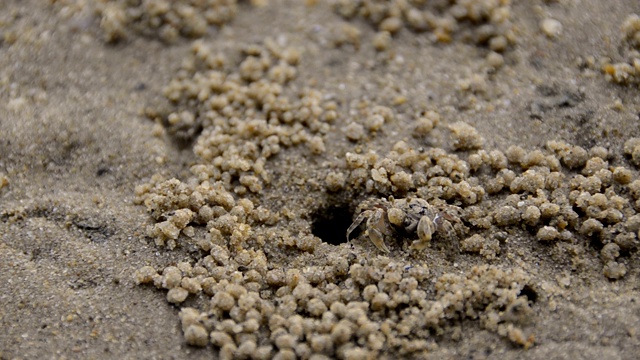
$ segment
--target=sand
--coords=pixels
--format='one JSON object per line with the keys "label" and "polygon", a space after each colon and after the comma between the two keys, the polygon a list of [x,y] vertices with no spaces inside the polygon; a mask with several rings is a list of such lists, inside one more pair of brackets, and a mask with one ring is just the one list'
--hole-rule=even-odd
{"label": "sand", "polygon": [[[408,266],[428,268],[428,275],[417,283],[426,300],[426,308],[440,301],[478,306],[478,316],[449,312],[417,335],[424,343],[398,343],[375,351],[355,335],[350,340],[373,356],[410,356],[421,358],[634,359],[640,351],[640,303],[637,234],[625,243],[615,235],[632,233],[630,218],[638,211],[632,182],[640,178],[630,139],[640,137],[640,91],[636,83],[619,84],[606,78],[617,75],[603,63],[631,62],[633,46],[620,29],[629,14],[640,14],[637,1],[514,1],[510,8],[514,43],[500,48],[463,38],[478,27],[465,23],[449,39],[402,28],[390,38],[364,17],[344,18],[325,2],[269,1],[265,7],[239,3],[236,15],[222,26],[212,25],[198,41],[229,56],[228,71],[233,74],[244,43],[264,46],[265,38],[301,51],[290,93],[307,88],[319,91],[332,105],[322,105],[324,127],[308,121],[299,144],[280,145],[279,153],[268,155],[265,166],[272,179],[238,177],[229,192],[279,214],[276,220],[246,220],[256,234],[266,234],[266,245],[239,237],[237,248],[223,249],[242,260],[240,248],[264,252],[267,259],[260,296],[268,300],[297,298],[298,316],[320,321],[344,310],[323,298],[304,295],[302,282],[330,295],[321,277],[332,277],[370,309],[364,311],[373,327],[402,314],[401,308],[387,308],[388,294],[403,293],[394,284],[396,270],[388,270],[388,283],[364,276],[361,269],[400,267],[403,278],[420,278]],[[211,229],[194,219],[180,235],[176,249],[157,245],[158,232],[148,230],[166,219],[141,202],[140,186],[173,177],[191,185],[200,173],[189,169],[209,162],[197,147],[199,135],[177,132],[161,117],[194,104],[171,104],[162,93],[194,49],[193,39],[179,36],[162,39],[130,27],[125,40],[109,44],[93,1],[52,2],[7,0],[0,5],[0,236],[0,322],[0,358],[211,358],[219,355],[220,346],[203,340],[202,347],[187,345],[184,308],[215,312],[226,300],[197,290],[182,303],[180,290],[167,297],[167,286],[139,285],[136,271],[147,265],[158,271],[186,262],[194,266],[208,254],[198,243]],[[402,147],[399,141],[436,159],[455,157],[468,165],[480,160],[481,171],[460,172],[469,186],[457,186],[454,195],[438,194],[447,203],[463,210],[453,246],[437,233],[428,248],[416,253],[408,247],[417,235],[394,228],[386,239],[391,251],[388,255],[373,245],[362,230],[347,244],[342,239],[360,203],[367,199],[410,196],[434,197],[433,188],[403,185],[407,177],[399,174],[392,187],[379,172],[389,166],[365,165],[364,183],[357,183],[358,165],[348,165],[347,154],[375,151],[381,160]],[[613,212],[601,215],[600,229],[587,209],[565,191],[578,216],[573,224],[545,220],[544,201],[535,199],[536,177],[555,171],[564,174],[550,189],[565,187],[603,195],[609,186],[589,183],[600,169],[610,169],[612,175],[598,173],[612,188],[601,210],[616,208],[614,193],[629,202],[620,206],[620,221]],[[281,313],[287,326],[265,322],[254,335],[259,345],[274,346],[268,356],[287,356],[289,345],[303,357],[310,352],[301,343],[330,357],[365,354],[326,344],[318,321],[316,333],[291,339],[295,321]],[[477,300],[456,295],[455,283],[467,289],[475,284],[492,284],[494,277],[513,282],[506,308],[490,309],[495,293]],[[520,183],[493,193],[487,179],[497,176],[492,164],[524,175]],[[561,141],[585,150],[585,162],[568,159],[548,141]],[[505,165],[472,157],[478,149],[506,153]],[[283,267],[306,280],[277,279],[272,271]],[[518,298],[525,300],[526,315],[509,315]],[[199,327],[186,330],[188,342],[197,343]],[[349,273],[340,276],[338,258],[348,259]],[[438,112],[436,124],[419,118],[428,111]],[[268,338],[279,328],[289,331],[278,340]],[[398,326],[385,339],[404,338]],[[371,110],[378,105],[392,110],[394,116],[384,120],[386,110]],[[321,233],[316,227],[337,227],[343,231]],[[521,210],[512,192],[528,203]],[[379,26],[394,33],[396,24],[387,23]],[[443,177],[454,178],[459,163]],[[474,210],[491,218],[474,219]],[[566,227],[572,239],[561,237]],[[583,200],[597,205],[599,198]]]}

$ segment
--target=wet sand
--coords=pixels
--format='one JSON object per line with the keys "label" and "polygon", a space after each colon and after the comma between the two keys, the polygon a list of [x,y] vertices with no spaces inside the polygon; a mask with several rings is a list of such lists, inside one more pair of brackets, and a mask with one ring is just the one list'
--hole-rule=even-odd
{"label": "wet sand", "polygon": [[[215,185],[215,165],[202,146],[216,122],[172,123],[169,114],[204,106],[202,101],[167,101],[164,91],[172,79],[182,76],[188,85],[197,71],[189,66],[195,40],[178,36],[171,45],[131,27],[126,40],[108,44],[92,2],[13,1],[0,4],[0,258],[1,310],[0,358],[212,358],[223,346],[211,344],[208,333],[228,331],[198,322],[185,340],[186,307],[228,319],[221,293],[235,292],[204,285],[216,269],[205,265],[214,244],[232,259],[215,261],[226,272],[216,283],[232,283],[239,272],[243,288],[276,308],[260,307],[260,329],[251,334],[257,345],[273,347],[267,356],[287,356],[285,340],[271,339],[279,327],[293,335],[294,322],[311,319],[312,332],[296,338],[293,352],[307,354],[303,344],[328,356],[410,356],[421,358],[633,359],[640,350],[637,230],[629,219],[639,211],[634,183],[640,177],[628,140],[640,137],[640,91],[637,85],[609,82],[598,63],[608,56],[613,62],[628,61],[633,51],[619,28],[630,13],[640,14],[636,1],[514,1],[510,8],[515,42],[491,59],[487,45],[463,37],[478,27],[463,21],[447,43],[434,41],[433,33],[402,29],[386,42],[367,18],[346,19],[324,2],[272,1],[265,7],[239,3],[237,14],[221,28],[213,26],[197,41],[228,57],[221,72],[242,86],[250,86],[250,71],[241,67],[246,44],[253,44],[272,61],[268,70],[291,58],[270,49],[265,39],[271,38],[280,49],[299,49],[299,61],[290,61],[296,75],[283,86],[282,94],[293,104],[304,89],[320,92],[318,121],[301,121],[300,141],[280,138],[277,152],[265,156],[265,177],[255,169],[230,171],[226,191],[235,202],[219,212],[241,218],[237,205],[246,209],[246,220],[234,220],[230,228],[249,226],[250,236],[225,234],[223,221],[212,222],[196,200],[181,204],[155,185],[177,177],[191,195],[204,172]],[[364,201],[389,197],[417,197],[459,209],[451,242],[437,232],[427,248],[417,252],[409,247],[418,235],[392,226],[385,240],[391,252],[386,255],[368,239],[365,225],[345,244],[343,235]],[[353,346],[338,350],[338,339],[325,346],[322,325],[323,317],[350,318],[331,304],[332,282],[341,288],[337,303],[366,303],[366,320],[380,328],[387,318],[393,322],[385,347],[375,350],[370,343],[383,329],[339,341]],[[603,215],[603,228],[590,231],[589,212],[569,195],[574,189],[607,196],[606,210],[616,207],[613,195],[621,197],[620,220]],[[181,270],[183,278],[198,279],[201,288],[183,300],[167,296],[168,289],[190,287],[167,285],[167,268],[187,263],[205,270]],[[578,217],[566,222],[525,212],[527,207],[553,203],[555,188]],[[414,316],[434,324],[404,323],[415,332],[402,335],[401,320],[411,318],[404,309],[433,309],[434,304],[473,307],[477,314],[447,309],[441,315]],[[558,185],[543,183],[549,202],[536,200],[536,179],[522,176],[529,168],[546,177],[553,171],[564,175]],[[387,304],[405,291],[395,283],[395,276],[415,282],[426,303],[398,300],[402,306]],[[186,207],[195,213],[176,236],[157,227]],[[233,145],[266,147],[258,130],[254,138],[223,126]],[[433,184],[418,185],[422,173],[469,183],[469,187],[450,185],[440,192]],[[525,180],[493,193],[499,170],[510,170]],[[548,141],[561,141],[584,150],[585,161],[570,159]],[[550,37],[539,26],[548,17],[560,21],[563,31]],[[604,168],[611,179],[593,191],[588,179]],[[195,328],[208,331],[204,347],[192,346]],[[260,117],[262,109],[243,102],[234,109]],[[458,295],[476,286],[493,287],[484,296]],[[279,118],[274,131],[293,131],[294,126]],[[138,271],[146,265],[158,273],[145,280]],[[399,165],[380,179],[387,158]],[[170,204],[147,201],[152,195],[166,195]],[[296,297],[294,313],[278,308]],[[267,261],[241,263],[247,254]],[[479,154],[499,151],[506,160]],[[559,235],[539,235],[545,225]],[[375,297],[371,285],[391,297]],[[221,229],[221,242],[215,242],[213,228]],[[503,290],[508,298],[500,307],[498,292]],[[268,322],[275,313],[286,325]],[[398,152],[416,156],[401,161]],[[527,310],[514,316],[515,304]],[[474,131],[452,124],[467,123]],[[239,358],[242,351],[225,349]],[[272,214],[260,216],[260,206]],[[308,296],[299,284],[309,284]],[[270,277],[282,270],[283,279]],[[205,172],[192,165],[210,166]],[[169,250],[170,239],[179,245]]]}

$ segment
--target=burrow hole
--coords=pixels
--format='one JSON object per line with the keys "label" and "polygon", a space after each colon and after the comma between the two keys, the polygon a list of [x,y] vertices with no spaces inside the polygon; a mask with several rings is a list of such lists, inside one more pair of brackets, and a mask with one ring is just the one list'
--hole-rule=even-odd
{"label": "burrow hole", "polygon": [[529,285],[525,285],[522,289],[518,295],[519,296],[523,295],[527,297],[530,302],[534,303],[537,301],[538,295],[537,291],[530,286]]}
{"label": "burrow hole", "polygon": [[[336,246],[347,242],[346,236],[346,232],[353,220],[353,213],[350,209],[349,204],[338,204],[320,208],[312,214],[312,233],[327,243]],[[360,229],[355,229],[351,235],[352,239],[358,236]]]}

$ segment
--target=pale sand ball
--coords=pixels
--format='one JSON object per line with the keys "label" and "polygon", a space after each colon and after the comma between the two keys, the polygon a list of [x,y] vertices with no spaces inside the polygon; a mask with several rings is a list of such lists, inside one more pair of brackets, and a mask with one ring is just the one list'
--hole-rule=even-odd
{"label": "pale sand ball", "polygon": [[640,179],[636,179],[638,180],[635,180],[628,185],[629,191],[630,189],[631,195],[632,197],[637,200],[640,199]]}
{"label": "pale sand ball", "polygon": [[617,280],[623,277],[626,273],[627,272],[626,267],[624,264],[613,261],[609,261],[604,267],[603,270],[603,274],[608,278],[613,280]]}
{"label": "pale sand ball", "polygon": [[521,218],[519,210],[511,206],[503,206],[500,208],[495,210],[493,214],[494,221],[498,227],[508,226],[516,224]]}
{"label": "pale sand ball", "polygon": [[377,293],[371,300],[371,309],[374,311],[383,311],[390,299],[389,295],[385,293]]}
{"label": "pale sand ball", "polygon": [[603,262],[607,263],[614,260],[619,257],[620,253],[620,246],[615,243],[608,243],[601,249],[600,254],[603,261]]}
{"label": "pale sand ball", "polygon": [[453,145],[456,150],[465,150],[478,149],[482,148],[484,143],[484,139],[480,135],[475,128],[463,122],[456,122],[456,123],[449,125],[453,138]]}
{"label": "pale sand ball", "polygon": [[156,271],[153,267],[149,266],[145,266],[135,271],[134,278],[137,284],[144,284],[149,283],[153,281],[154,276],[158,275]]}
{"label": "pale sand ball", "polygon": [[613,170],[613,179],[617,182],[621,184],[625,185],[631,182],[633,178],[633,173],[629,169],[622,167],[615,167]]}
{"label": "pale sand ball", "polygon": [[497,69],[501,68],[504,64],[504,57],[500,54],[494,51],[491,51],[486,57],[486,59],[487,65],[495,69]]}
{"label": "pale sand ball", "polygon": [[528,225],[533,226],[537,224],[540,219],[541,215],[541,211],[540,210],[537,206],[531,205],[525,209],[525,210],[522,216],[523,221]]}
{"label": "pale sand ball", "polygon": [[632,249],[638,247],[638,240],[636,232],[627,232],[616,235],[614,239],[615,244],[616,244],[623,250],[627,251]]}
{"label": "pale sand ball", "polygon": [[365,131],[364,127],[360,124],[354,122],[350,122],[343,130],[345,134],[349,140],[356,141],[361,139],[364,137]]}
{"label": "pale sand ball", "polygon": [[309,148],[313,154],[321,154],[325,152],[326,150],[325,143],[324,145],[324,140],[319,136],[313,136],[308,142],[308,144],[307,144]]}
{"label": "pale sand ball", "polygon": [[172,289],[180,285],[182,278],[182,273],[177,267],[173,266],[169,266],[163,270],[162,281],[162,287],[168,289]]}
{"label": "pale sand ball", "polygon": [[608,165],[608,162],[599,157],[594,157],[590,159],[589,159],[585,165],[585,167],[582,171],[582,174],[586,176],[590,176],[595,174],[600,170],[607,169]]}
{"label": "pale sand ball", "polygon": [[378,51],[384,51],[388,49],[391,43],[392,37],[391,39],[391,34],[387,31],[379,31],[374,37],[372,41],[374,48]]}
{"label": "pale sand ball", "polygon": [[254,358],[254,354],[257,348],[257,343],[253,340],[245,340],[241,342],[240,341],[240,346],[238,348],[237,352],[237,356],[240,357],[247,359]]}
{"label": "pale sand ball", "polygon": [[440,116],[437,112],[433,111],[427,111],[425,114],[419,117],[415,121],[414,136],[419,137],[424,136],[428,134],[433,130],[435,126],[437,126],[440,120]]}
{"label": "pale sand ball", "polygon": [[609,156],[609,152],[605,147],[599,146],[595,146],[591,148],[589,152],[591,157],[598,157],[606,161]]}
{"label": "pale sand ball", "polygon": [[187,327],[184,332],[185,341],[190,345],[203,347],[207,345],[209,339],[209,335],[207,331],[203,326],[194,324]]}
{"label": "pale sand ball", "polygon": [[210,339],[212,344],[218,347],[222,347],[228,344],[230,344],[235,345],[234,341],[232,337],[226,333],[222,331],[213,331],[210,335]]}
{"label": "pale sand ball", "polygon": [[640,230],[640,214],[636,214],[628,218],[625,224],[626,230],[632,232],[636,232]]}
{"label": "pale sand ball", "polygon": [[399,17],[391,16],[393,17],[389,17],[382,21],[379,25],[379,29],[386,32],[393,34],[397,33],[403,26],[403,22]]}
{"label": "pale sand ball", "polygon": [[327,190],[332,191],[337,191],[343,188],[345,184],[345,177],[343,173],[335,171],[331,171],[333,172],[328,173],[326,178],[325,179],[325,183],[327,187]]}
{"label": "pale sand ball", "polygon": [[414,185],[413,179],[411,175],[401,170],[400,172],[393,174],[390,178],[393,185],[400,191],[408,191],[415,186]]}
{"label": "pale sand ball", "polygon": [[465,239],[460,243],[461,249],[463,251],[479,253],[482,249],[485,240],[482,236],[478,234],[475,234],[470,237]]}
{"label": "pale sand ball", "polygon": [[557,20],[551,18],[547,18],[542,20],[540,24],[540,28],[545,35],[550,38],[556,38],[560,36],[562,32],[563,28],[562,24]]}
{"label": "pale sand ball", "polygon": [[575,168],[583,166],[587,162],[588,158],[588,154],[586,150],[579,146],[574,146],[568,153],[564,154],[562,158],[565,164],[570,168]]}
{"label": "pale sand ball", "polygon": [[591,218],[583,222],[583,223],[580,229],[580,233],[587,236],[590,236],[595,233],[599,233],[602,232],[603,228],[603,224],[599,221],[595,219]]}
{"label": "pale sand ball", "polygon": [[215,294],[211,301],[211,305],[216,307],[224,311],[228,311],[232,309],[235,304],[235,300],[230,294],[224,291],[220,291]]}
{"label": "pale sand ball", "polygon": [[319,317],[320,316],[326,311],[327,311],[327,307],[322,300],[321,300],[317,298],[314,298],[308,301],[307,308],[308,312],[313,316]]}
{"label": "pale sand ball", "polygon": [[344,354],[344,358],[347,360],[364,360],[370,358],[371,355],[367,349],[359,347],[352,347],[348,349],[347,349]]}
{"label": "pale sand ball", "polygon": [[499,52],[504,52],[509,44],[509,40],[505,37],[500,35],[501,36],[496,36],[490,39],[489,43],[489,47],[492,51]]}
{"label": "pale sand ball", "polygon": [[631,138],[626,141],[623,148],[625,155],[630,156],[632,161],[636,166],[640,166],[640,138]]}
{"label": "pale sand ball", "polygon": [[630,14],[625,20],[622,25],[621,30],[624,35],[626,40],[633,46],[640,49],[640,16],[636,14]]}
{"label": "pale sand ball", "polygon": [[130,21],[124,8],[119,3],[108,3],[102,11],[102,17],[100,21],[100,26],[104,32],[106,41],[112,43],[127,38],[127,31],[126,27],[129,21]]}
{"label": "pale sand ball", "polygon": [[185,301],[189,293],[187,290],[181,287],[174,287],[167,292],[167,301],[171,303],[178,304],[179,304]]}
{"label": "pale sand ball", "polygon": [[201,284],[199,280],[195,278],[184,277],[181,282],[181,288],[185,289],[186,290],[190,293],[195,294],[201,291],[202,289]]}
{"label": "pale sand ball", "polygon": [[537,235],[536,233],[536,238],[541,241],[550,241],[554,240],[559,237],[559,233],[557,229],[553,227],[549,226],[544,226],[538,230]]}
{"label": "pale sand ball", "polygon": [[510,163],[513,163],[518,164],[522,163],[526,155],[526,151],[522,148],[516,145],[512,145],[507,149],[506,153],[506,157]]}
{"label": "pale sand ball", "polygon": [[338,47],[346,44],[351,45],[357,50],[360,46],[360,42],[361,32],[356,26],[349,24],[345,23],[339,27],[334,30],[333,35],[333,41],[336,47]]}
{"label": "pale sand ball", "polygon": [[385,118],[380,114],[372,114],[366,118],[365,121],[365,125],[370,132],[374,132],[380,130],[384,124],[385,122]]}

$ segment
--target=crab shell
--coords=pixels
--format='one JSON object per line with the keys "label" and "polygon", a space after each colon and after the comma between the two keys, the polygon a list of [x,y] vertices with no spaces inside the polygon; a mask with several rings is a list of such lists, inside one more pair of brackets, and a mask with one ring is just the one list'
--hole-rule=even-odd
{"label": "crab shell", "polygon": [[[430,217],[432,213],[429,207],[423,207],[419,212],[424,214],[421,215],[415,212],[411,212],[410,204],[407,204],[408,205],[406,210],[396,207],[390,208],[387,213],[388,218],[390,223],[398,227],[404,228],[409,233],[415,232],[418,236],[418,240],[414,241],[411,246],[413,250],[422,250],[428,246],[436,229],[434,222]],[[406,204],[399,203],[401,206]],[[438,218],[437,214],[434,218]],[[409,210],[409,212],[404,211]]]}
{"label": "crab shell", "polygon": [[433,206],[423,199],[415,198],[409,200],[405,199],[395,200],[391,197],[389,201],[382,199],[376,201],[358,215],[347,231],[347,241],[349,241],[349,235],[367,218],[365,234],[378,249],[385,253],[391,252],[384,242],[385,236],[392,236],[394,232],[391,225],[403,229],[408,233],[417,233],[418,239],[412,242],[411,248],[415,250],[422,250],[429,246],[434,233],[438,231],[450,234],[454,232],[453,228],[447,219],[447,213],[441,213]]}

